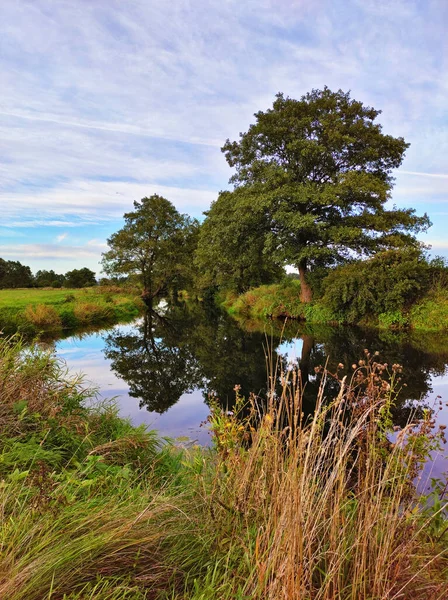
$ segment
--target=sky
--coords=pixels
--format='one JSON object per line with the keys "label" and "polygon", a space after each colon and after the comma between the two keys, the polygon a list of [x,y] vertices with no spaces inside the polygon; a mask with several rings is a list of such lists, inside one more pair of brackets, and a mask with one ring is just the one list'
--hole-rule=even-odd
{"label": "sky", "polygon": [[155,193],[165,196],[182,212],[200,218],[221,189],[226,189],[232,172],[219,148],[229,137],[232,141],[254,121],[253,112],[269,109],[278,91],[297,99],[313,88],[350,89],[352,97],[383,111],[379,118],[385,133],[404,137],[411,145],[396,176],[392,203],[428,213],[434,225],[421,239],[432,246],[432,255],[448,256],[448,0],[0,0],[0,257],[29,265],[35,271],[48,268],[60,272],[87,266],[99,274],[101,254],[107,247],[106,239],[123,225],[122,213],[132,209],[132,202]]}

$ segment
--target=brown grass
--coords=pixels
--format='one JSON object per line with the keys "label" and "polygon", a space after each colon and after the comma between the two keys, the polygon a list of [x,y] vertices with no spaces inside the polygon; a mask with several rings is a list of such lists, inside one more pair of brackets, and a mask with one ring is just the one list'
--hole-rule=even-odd
{"label": "brown grass", "polygon": [[112,317],[113,313],[112,308],[105,306],[86,302],[75,304],[73,311],[76,318],[80,324],[85,324],[96,323],[102,320],[106,320]]}
{"label": "brown grass", "polygon": [[54,329],[58,329],[62,327],[61,318],[54,307],[42,304],[38,304],[37,306],[30,305],[26,307],[24,312],[26,320],[31,323],[36,327],[43,328],[47,330]]}
{"label": "brown grass", "polygon": [[[419,473],[428,449],[437,443],[438,434],[431,432],[434,424],[429,414],[421,421],[411,422],[393,445],[385,434],[393,391],[385,378],[386,366],[373,362],[356,369],[351,381],[342,380],[340,395],[329,406],[324,400],[324,383],[329,374],[324,371],[315,412],[307,421],[303,412],[304,387],[297,372],[293,370],[283,373],[281,398],[271,391],[269,409],[263,414],[261,428],[251,428],[251,420],[260,411],[252,398],[252,413],[242,428],[240,419],[222,414],[212,419],[222,462],[214,496],[219,507],[225,535],[245,547],[244,558],[248,566],[239,584],[247,597],[266,600],[342,600],[399,599],[420,600],[448,598],[448,553],[446,531],[433,537],[429,536],[432,521],[446,509],[447,502],[437,514],[425,515],[413,483]],[[234,526],[229,530],[229,514],[233,515]]]}

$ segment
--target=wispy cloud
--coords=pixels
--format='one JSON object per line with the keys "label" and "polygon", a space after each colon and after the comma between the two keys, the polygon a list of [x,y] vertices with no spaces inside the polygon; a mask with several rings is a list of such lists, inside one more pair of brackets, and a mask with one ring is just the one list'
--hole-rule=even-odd
{"label": "wispy cloud", "polygon": [[448,174],[444,173],[429,173],[413,171],[409,171],[401,169],[399,174],[406,175],[410,175],[418,177],[424,177],[435,178],[448,179]]}
{"label": "wispy cloud", "polygon": [[22,244],[13,246],[7,245],[0,245],[0,256],[13,259],[22,259],[27,257],[53,259],[57,260],[64,259],[68,259],[72,260],[79,259],[97,259],[101,252],[103,245],[93,246],[62,246],[55,244]]}
{"label": "wispy cloud", "polygon": [[66,232],[61,234],[56,237],[56,241],[59,243],[66,239],[68,235]]}
{"label": "wispy cloud", "polygon": [[132,201],[155,192],[165,195],[181,210],[198,216],[226,185],[231,173],[218,147],[228,138],[234,139],[253,122],[253,113],[268,108],[278,90],[297,98],[313,88],[351,89],[353,96],[384,111],[380,118],[385,132],[403,136],[412,144],[397,179],[394,200],[424,208],[447,202],[446,182],[448,170],[448,143],[446,105],[448,90],[448,3],[444,0],[266,0],[190,2],[123,2],[119,0],[101,0],[91,3],[74,0],[5,0],[0,3],[0,35],[2,39],[0,129],[0,222],[9,229],[23,232],[26,227],[33,243],[56,238],[56,232],[43,233],[54,227],[76,229],[81,244],[107,233],[99,228],[118,226],[123,213],[132,207]]}

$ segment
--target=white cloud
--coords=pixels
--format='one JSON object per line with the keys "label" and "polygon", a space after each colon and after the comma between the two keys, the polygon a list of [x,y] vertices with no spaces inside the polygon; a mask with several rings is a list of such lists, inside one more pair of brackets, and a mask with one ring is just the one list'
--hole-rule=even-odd
{"label": "white cloud", "polygon": [[56,241],[60,243],[61,242],[67,238],[68,234],[69,233],[62,233],[56,237]]}
{"label": "white cloud", "polygon": [[66,259],[81,259],[86,258],[90,259],[100,257],[103,246],[66,246],[68,245],[61,246],[54,244],[23,244],[19,245],[0,245],[0,255],[4,258],[19,260],[33,258],[42,258],[55,260]]}
{"label": "white cloud", "polygon": [[0,220],[10,227],[84,227],[120,217],[133,200],[157,191],[173,201],[180,210],[200,215],[226,184],[230,171],[218,147],[229,137],[233,140],[253,122],[253,112],[268,108],[278,90],[297,97],[315,87],[351,89],[353,96],[384,111],[380,118],[386,132],[404,136],[411,144],[394,194],[400,202],[426,202],[430,194],[446,202],[444,187],[448,165],[448,140],[445,111],[448,88],[448,40],[445,29],[448,5],[444,0],[423,3],[412,0],[226,0],[161,2],[106,0],[85,3],[78,0],[3,0],[0,4],[0,35],[2,40],[0,130],[0,176]]}
{"label": "white cloud", "polygon": [[448,241],[446,240],[436,240],[438,239],[434,240],[424,241],[428,244],[431,245],[431,249],[433,254],[435,253],[433,252],[439,249],[443,250],[444,249],[448,249]]}
{"label": "white cloud", "polygon": [[[74,181],[47,190],[15,192],[5,193],[2,208],[3,225],[25,226],[17,220],[20,214],[31,214],[38,211],[41,218],[36,223],[45,223],[44,216],[48,218],[48,223],[64,226],[69,222],[66,217],[71,216],[81,220],[83,226],[96,224],[123,217],[123,213],[131,210],[133,201],[152,194],[157,193],[167,198],[182,212],[186,212],[200,216],[201,212],[207,209],[212,201],[216,199],[216,193],[212,191],[158,185],[153,183],[99,182]],[[65,218],[58,222],[57,216]],[[80,222],[74,222],[73,226],[80,225]],[[24,223],[33,224],[32,220]]]}
{"label": "white cloud", "polygon": [[412,171],[400,170],[400,174],[420,177],[424,177],[448,179],[448,174],[442,173],[432,173],[418,172]]}

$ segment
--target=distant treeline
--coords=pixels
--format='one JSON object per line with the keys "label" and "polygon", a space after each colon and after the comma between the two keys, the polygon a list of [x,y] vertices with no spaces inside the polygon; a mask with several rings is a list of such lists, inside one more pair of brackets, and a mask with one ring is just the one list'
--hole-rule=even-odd
{"label": "distant treeline", "polygon": [[86,267],[69,271],[64,274],[59,274],[52,270],[40,270],[33,274],[29,266],[24,265],[17,261],[11,261],[0,258],[0,289],[43,287],[50,287],[59,288],[63,287],[72,288],[80,288],[93,286],[97,284],[95,273]]}

